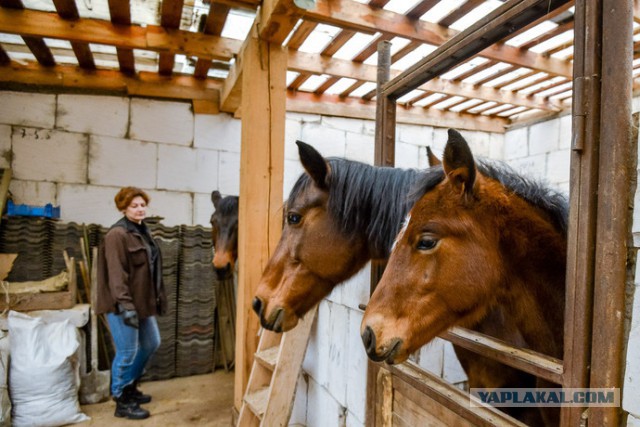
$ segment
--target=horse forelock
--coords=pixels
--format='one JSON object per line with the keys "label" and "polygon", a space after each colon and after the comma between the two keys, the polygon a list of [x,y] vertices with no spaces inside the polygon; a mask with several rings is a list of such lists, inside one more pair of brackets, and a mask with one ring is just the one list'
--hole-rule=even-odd
{"label": "horse forelock", "polygon": [[227,217],[238,214],[239,198],[236,196],[227,196],[220,200],[216,212],[219,212],[222,216]]}

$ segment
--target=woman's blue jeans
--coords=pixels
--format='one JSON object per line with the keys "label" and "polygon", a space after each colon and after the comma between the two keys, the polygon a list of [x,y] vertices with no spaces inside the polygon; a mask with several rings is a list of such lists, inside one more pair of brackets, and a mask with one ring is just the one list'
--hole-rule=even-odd
{"label": "woman's blue jeans", "polygon": [[156,318],[152,316],[144,319],[139,319],[139,329],[126,325],[121,314],[107,313],[107,317],[116,351],[111,370],[111,395],[118,398],[126,386],[131,384],[142,376],[146,363],[159,347],[161,340]]}

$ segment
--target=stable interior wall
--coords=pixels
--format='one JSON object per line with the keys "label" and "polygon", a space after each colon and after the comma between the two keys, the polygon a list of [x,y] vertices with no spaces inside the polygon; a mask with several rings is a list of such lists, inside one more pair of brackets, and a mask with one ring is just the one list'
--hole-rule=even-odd
{"label": "stable interior wall", "polygon": [[208,225],[213,208],[210,197],[212,190],[218,190],[225,194],[239,194],[240,122],[229,115],[194,114],[190,103],[112,96],[0,91],[0,168],[12,168],[13,176],[10,187],[14,203],[36,205],[50,203],[61,206],[61,219],[66,222],[93,223],[109,226],[122,215],[115,208],[113,198],[121,186],[137,186],[148,192],[151,198],[149,215],[164,217],[164,225]]}

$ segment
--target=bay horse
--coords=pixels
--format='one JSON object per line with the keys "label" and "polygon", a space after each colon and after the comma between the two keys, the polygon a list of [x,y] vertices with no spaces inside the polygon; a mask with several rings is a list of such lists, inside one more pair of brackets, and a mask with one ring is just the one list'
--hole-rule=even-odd
{"label": "bay horse", "polygon": [[[474,325],[495,307],[500,307],[517,328],[530,349],[558,358],[563,357],[563,342],[568,206],[565,196],[525,178],[506,168],[477,166],[467,143],[457,131],[450,129],[443,159],[443,169],[437,181],[423,179],[414,195],[417,200],[409,214],[407,223],[399,234],[383,275],[367,306],[361,325],[362,341],[371,360],[394,364],[406,360],[410,354],[450,327]],[[556,410],[541,412],[546,424],[557,425],[557,408],[544,408]]]}
{"label": "bay horse", "polygon": [[[371,259],[387,259],[395,238],[413,202],[408,196],[413,186],[421,181],[440,181],[443,167],[439,166],[422,171],[373,166],[340,158],[325,159],[310,145],[297,141],[300,159],[305,171],[296,182],[284,207],[284,226],[280,240],[264,271],[253,301],[253,308],[260,318],[261,325],[267,329],[279,332],[287,331],[295,327],[301,317],[328,295],[335,286],[353,276]],[[494,387],[516,385],[526,387],[535,385],[535,377],[482,357],[454,345],[456,353],[472,387]],[[504,313],[497,307],[483,319],[479,319],[474,329],[523,347],[524,342],[511,322],[505,320]],[[429,151],[430,164],[440,163]],[[519,416],[515,410],[512,415]]]}
{"label": "bay horse", "polygon": [[214,250],[214,256],[212,262],[217,275],[220,280],[228,279],[232,276],[237,260],[238,248],[238,210],[239,198],[236,196],[227,196],[223,198],[220,192],[216,190],[212,192],[211,199],[215,210],[211,217],[210,221],[212,229],[212,239]]}

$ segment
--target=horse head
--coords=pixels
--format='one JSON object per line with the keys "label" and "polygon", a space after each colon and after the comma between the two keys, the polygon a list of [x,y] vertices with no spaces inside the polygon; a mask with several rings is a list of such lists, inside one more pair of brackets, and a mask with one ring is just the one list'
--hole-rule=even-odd
{"label": "horse head", "polygon": [[279,332],[290,330],[297,325],[298,320],[342,281],[355,274],[366,262],[369,256],[362,237],[349,236],[343,232],[329,206],[330,194],[333,180],[331,164],[308,144],[297,141],[300,159],[305,170],[292,189],[284,209],[284,225],[280,240],[264,271],[253,301],[253,308],[260,318],[263,327]]}
{"label": "horse head", "polygon": [[211,198],[215,210],[211,217],[210,221],[212,229],[212,238],[214,249],[213,265],[217,274],[218,278],[222,280],[231,277],[235,268],[238,250],[238,196],[232,196],[222,197],[219,191],[212,191]]}
{"label": "horse head", "polygon": [[[458,132],[450,130],[442,162],[444,177],[439,183],[420,190],[416,196],[420,197],[411,210],[406,225],[400,232],[384,273],[367,306],[361,325],[362,340],[371,360],[399,363],[407,359],[410,354],[453,325],[469,327],[481,321],[491,309],[499,303],[507,310],[532,349],[556,354],[561,332],[552,333],[550,323],[557,322],[562,315],[563,294],[545,288],[563,289],[566,248],[566,238],[555,226],[547,212],[533,205],[506,187],[499,179],[479,173],[469,146]],[[556,343],[555,349],[546,345],[545,341]],[[533,302],[541,296],[548,301]],[[545,304],[552,308],[546,314]]]}

